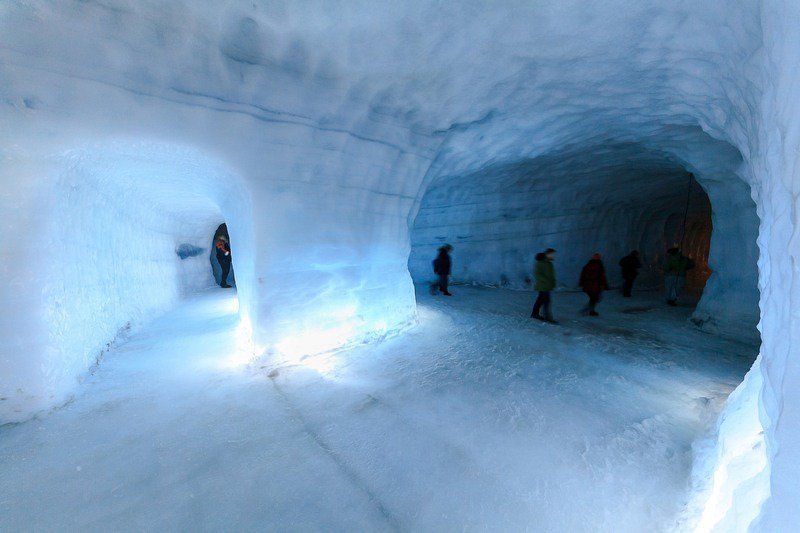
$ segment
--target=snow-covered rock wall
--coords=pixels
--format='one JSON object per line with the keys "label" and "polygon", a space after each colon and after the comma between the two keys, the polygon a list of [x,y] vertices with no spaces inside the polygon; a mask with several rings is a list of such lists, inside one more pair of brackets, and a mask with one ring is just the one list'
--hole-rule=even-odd
{"label": "snow-covered rock wall", "polygon": [[[753,323],[756,297],[753,262],[756,225],[750,189],[760,218],[761,359],[758,403],[769,459],[772,500],[767,502],[765,524],[787,524],[800,437],[796,434],[798,369],[791,357],[797,329],[796,251],[797,141],[797,7],[784,1],[695,2],[550,0],[541,2],[376,2],[304,3],[32,0],[0,3],[0,207],[4,233],[0,376],[3,419],[22,416],[66,397],[82,371],[120,328],[168,306],[180,293],[209,283],[198,263],[181,263],[174,250],[183,243],[205,248],[216,224],[225,221],[231,233],[241,313],[259,350],[278,356],[294,356],[388,333],[414,320],[414,292],[408,269],[412,227],[419,221],[411,270],[429,269],[436,203],[486,201],[485,207],[446,209],[438,215],[443,224],[485,238],[481,246],[457,242],[456,256],[475,279],[504,272],[512,285],[522,279],[535,249],[549,244],[561,249],[564,275],[599,246],[611,257],[638,241],[656,241],[679,177],[694,171],[712,206],[711,271],[697,317],[721,328],[738,320]],[[621,236],[618,228],[632,225],[649,236]],[[78,248],[72,238],[107,231]],[[91,333],[80,331],[81,320],[91,320]]]}

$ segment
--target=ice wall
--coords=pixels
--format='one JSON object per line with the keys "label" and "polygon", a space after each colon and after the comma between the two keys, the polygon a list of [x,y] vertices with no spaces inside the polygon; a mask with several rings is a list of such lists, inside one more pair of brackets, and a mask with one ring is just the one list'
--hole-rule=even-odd
{"label": "ice wall", "polygon": [[[595,195],[579,199],[578,206],[610,193],[613,177],[634,169],[669,175],[679,166],[696,173],[714,208],[710,264],[713,273],[698,311],[712,318],[752,313],[754,217],[748,214],[752,186],[760,219],[762,350],[761,418],[772,469],[768,516],[786,519],[799,437],[795,433],[797,369],[790,365],[797,320],[794,251],[797,127],[795,58],[797,7],[777,0],[712,3],[609,0],[487,3],[275,2],[32,1],[0,3],[0,171],[3,231],[24,241],[23,250],[3,244],[2,269],[10,283],[2,287],[2,397],[25,398],[31,383],[44,395],[65,390],[89,354],[129,321],[167,305],[179,293],[173,247],[200,237],[206,247],[209,227],[183,232],[167,213],[193,212],[181,199],[202,182],[202,196],[219,209],[212,224],[227,221],[236,248],[235,265],[242,312],[259,347],[276,357],[320,350],[396,330],[414,318],[414,297],[408,269],[409,233],[427,193],[449,188],[448,198],[497,189],[509,169],[572,153],[573,166],[552,167],[562,181],[547,180],[559,202],[575,202],[562,185],[578,163],[606,162],[584,176]],[[76,355],[68,320],[49,316],[51,280],[86,274],[86,286],[64,280],[62,294],[79,313],[116,309],[93,338],[75,337],[86,351]],[[152,242],[152,249],[141,254],[170,286],[129,308],[124,275],[135,263],[130,240]],[[98,238],[97,266],[69,266],[56,276],[58,261],[89,262],[96,252],[77,253],[68,239],[106,225],[115,236]],[[145,172],[130,173],[129,157],[106,157],[109,144],[125,155],[140,153],[139,147],[162,146]],[[650,195],[665,194],[636,171],[622,180]],[[68,200],[75,211],[57,207],[69,199],[70,179],[95,196]],[[515,278],[528,250],[523,245],[502,270]],[[194,173],[162,153],[193,152]],[[132,277],[140,295],[151,294],[145,275]],[[244,194],[216,188],[234,176]],[[504,245],[489,242],[490,258],[504,255]],[[477,273],[501,269],[476,259]],[[589,243],[580,241],[575,257],[589,253]],[[170,187],[158,188],[174,174],[183,176]],[[613,170],[613,157],[634,161]],[[118,261],[121,275],[103,278]],[[628,222],[621,209],[606,214]]]}
{"label": "ice wall", "polygon": [[[3,322],[5,335],[19,342],[4,352],[2,390],[11,392],[1,406],[3,420],[23,419],[33,410],[65,401],[76,381],[97,360],[115,339],[174,305],[182,293],[207,288],[213,283],[206,253],[182,257],[177,253],[180,246],[207,250],[208,235],[212,233],[229,207],[224,193],[234,189],[223,169],[191,150],[150,144],[91,145],[48,158],[46,166],[38,168],[37,183],[29,192],[34,209],[7,220],[7,233],[17,244],[8,288],[3,296],[13,307],[14,319]],[[28,169],[23,162],[6,160],[6,168],[24,181]],[[236,209],[246,213],[248,205],[243,191],[235,191],[239,198]]]}
{"label": "ice wall", "polygon": [[[657,272],[666,245],[680,238],[680,228],[672,226],[672,222],[682,223],[688,187],[687,172],[669,154],[649,153],[637,144],[577,148],[537,157],[532,160],[482,169],[469,175],[441,178],[427,190],[412,232],[412,252],[409,264],[413,278],[422,280],[430,276],[430,255],[443,241],[456,245],[459,259],[454,275],[457,281],[496,284],[529,289],[534,254],[551,245],[559,250],[558,264],[562,286],[575,288],[580,269],[592,252],[601,251],[606,257],[614,283],[617,277],[616,261],[632,249],[640,249],[645,266],[641,281],[648,285],[649,271]],[[691,219],[711,214],[706,193],[694,182],[692,186]],[[671,238],[665,242],[667,232]]]}
{"label": "ice wall", "polygon": [[[244,3],[225,7],[160,2],[144,4],[43,1],[0,5],[2,99],[0,145],[2,150],[3,218],[5,229],[26,244],[22,249],[4,251],[3,266],[13,283],[3,289],[3,301],[21,305],[13,311],[4,305],[2,359],[3,419],[15,419],[65,399],[78,377],[120,329],[164,309],[183,291],[199,285],[186,279],[203,274],[195,260],[177,262],[175,247],[184,243],[204,248],[216,224],[226,221],[236,246],[235,265],[241,313],[259,349],[277,356],[297,356],[398,329],[414,318],[414,295],[407,269],[407,216],[438,139],[403,122],[390,98],[355,70],[347,72],[326,42],[330,35],[318,35],[303,9],[283,15]],[[99,230],[106,233],[76,252],[74,237]],[[66,300],[71,319],[50,311]],[[83,318],[93,318],[91,333],[79,330]],[[73,184],[85,193],[67,203]],[[343,49],[350,33],[332,39]],[[55,279],[65,286],[42,292]],[[353,45],[363,51],[368,47],[354,37]],[[34,266],[20,273],[19,263]],[[293,23],[277,24],[284,15]]]}
{"label": "ice wall", "polygon": [[[612,284],[619,280],[618,260],[632,249],[641,250],[644,266],[639,286],[660,286],[664,250],[679,241],[689,186],[692,190],[685,251],[698,254],[703,247],[692,240],[708,238],[707,217],[713,218],[713,237],[710,261],[712,276],[695,318],[705,329],[755,337],[758,318],[757,253],[755,242],[758,219],[748,189],[737,174],[743,158],[733,146],[713,140],[698,128],[664,128],[639,134],[639,141],[630,140],[594,145],[577,142],[563,149],[519,161],[496,163],[469,173],[436,177],[426,191],[414,222],[409,270],[418,282],[431,279],[431,259],[437,247],[446,242],[455,245],[454,281],[530,288],[535,253],[551,246],[559,251],[556,265],[561,287],[576,288],[581,267],[596,250],[604,255]],[[689,183],[687,167],[696,173],[696,181]],[[709,257],[695,257],[701,265]],[[698,237],[691,231],[699,223]]]}

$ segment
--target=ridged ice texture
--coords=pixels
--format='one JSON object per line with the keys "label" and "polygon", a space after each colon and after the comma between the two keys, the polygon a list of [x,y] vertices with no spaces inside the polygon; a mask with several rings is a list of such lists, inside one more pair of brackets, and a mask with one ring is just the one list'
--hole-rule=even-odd
{"label": "ridged ice texture", "polygon": [[[570,145],[590,147],[638,142],[649,153],[669,153],[699,177],[715,212],[710,263],[720,281],[709,281],[700,311],[718,317],[737,297],[750,306],[751,265],[739,256],[752,240],[753,223],[747,185],[751,186],[759,217],[762,354],[759,409],[772,471],[764,522],[774,530],[791,522],[800,447],[799,370],[790,356],[797,347],[797,159],[798,137],[797,80],[798,5],[778,0],[723,2],[598,1],[484,2],[342,2],[338,5],[299,2],[231,3],[35,0],[0,4],[0,134],[3,229],[19,246],[4,245],[2,299],[2,397],[27,398],[33,382],[42,405],[63,397],[73,388],[74,353],[60,359],[46,349],[54,323],[47,313],[55,302],[42,286],[63,284],[74,266],[56,275],[57,261],[71,256],[45,251],[64,232],[100,222],[61,210],[43,211],[61,198],[57,184],[71,173],[68,154],[106,145],[159,146],[158,153],[189,150],[227,170],[219,182],[241,183],[249,208],[220,210],[242,246],[236,279],[257,343],[271,353],[299,338],[317,341],[291,350],[321,349],[397,329],[414,317],[414,298],[408,269],[409,233],[429,185],[445,179],[534,160]],[[117,258],[155,238],[154,254],[167,253],[164,241],[139,229],[108,242]],[[741,153],[742,164],[732,169],[704,142],[695,142],[679,132],[699,131]],[[119,320],[105,320],[101,302],[91,298],[93,346],[108,340]],[[148,214],[135,210],[131,197],[108,195],[122,223],[151,225]],[[113,276],[101,296],[122,303],[125,283],[146,292],[144,276]],[[760,498],[738,497],[718,514],[736,516],[738,505],[751,506]],[[149,304],[130,302],[129,317],[146,314]],[[166,211],[181,211],[179,197],[194,181],[187,180]],[[745,477],[730,476],[726,483],[732,492]],[[55,336],[60,350],[72,341]],[[225,204],[209,192],[210,204]]]}

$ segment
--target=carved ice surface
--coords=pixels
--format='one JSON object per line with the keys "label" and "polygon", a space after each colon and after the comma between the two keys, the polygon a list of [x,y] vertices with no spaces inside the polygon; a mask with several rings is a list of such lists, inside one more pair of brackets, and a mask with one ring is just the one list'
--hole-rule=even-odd
{"label": "carved ice surface", "polygon": [[697,447],[695,519],[708,527],[779,529],[799,522],[797,501],[800,470],[800,367],[798,363],[798,191],[800,5],[780,0],[698,1],[563,0],[492,2],[248,2],[13,0],[0,3],[0,205],[3,236],[0,330],[0,421],[21,421],[80,392],[79,381],[115,339],[175,306],[183,295],[214,286],[207,255],[178,258],[179,244],[206,248],[216,227],[224,221],[231,232],[242,341],[266,361],[285,361],[398,334],[417,321],[413,280],[427,280],[437,243],[455,244],[455,280],[523,288],[536,250],[558,247],[562,288],[570,288],[586,254],[601,250],[609,259],[642,246],[655,284],[658,242],[674,226],[689,171],[710,202],[713,231],[707,267],[713,272],[693,317],[713,335],[753,337],[757,318],[762,341],[760,359],[720,420],[717,444]]}

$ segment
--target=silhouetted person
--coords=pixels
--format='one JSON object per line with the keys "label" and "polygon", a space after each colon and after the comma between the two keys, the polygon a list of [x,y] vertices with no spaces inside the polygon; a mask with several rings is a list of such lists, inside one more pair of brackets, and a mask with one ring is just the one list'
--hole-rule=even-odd
{"label": "silhouetted person", "polygon": [[438,287],[440,292],[447,296],[453,295],[448,290],[448,286],[449,276],[451,272],[452,262],[449,253],[453,248],[450,244],[446,244],[438,249],[439,253],[433,264],[435,274],[439,276]]}
{"label": "silhouetted person", "polygon": [[619,266],[621,267],[623,282],[623,297],[631,297],[632,289],[635,280],[638,275],[638,271],[642,266],[639,257],[639,252],[636,250],[632,250],[630,254],[622,258],[619,262]]}
{"label": "silhouetted person", "polygon": [[[531,315],[532,318],[552,323],[557,323],[553,318],[551,306],[551,291],[556,287],[556,280],[554,267],[553,263],[556,251],[549,247],[545,252],[537,254],[534,269],[534,289],[539,293],[534,305]],[[543,308],[544,316],[539,313]]]}
{"label": "silhouetted person", "polygon": [[579,284],[587,295],[589,299],[588,304],[583,308],[582,313],[597,317],[596,306],[600,300],[602,292],[608,289],[608,285],[604,267],[599,253],[595,253],[587,264],[583,267],[580,278]]}
{"label": "silhouetted person", "polygon": [[216,248],[216,256],[221,268],[221,277],[220,286],[223,288],[229,288],[232,286],[227,283],[227,278],[230,272],[232,261],[230,247],[225,236],[219,235],[217,238],[215,246]]}
{"label": "silhouetted person", "polygon": [[680,292],[685,282],[686,272],[694,267],[695,263],[689,258],[683,255],[678,248],[673,247],[668,250],[664,266],[666,299],[668,304],[672,306],[676,306]]}

